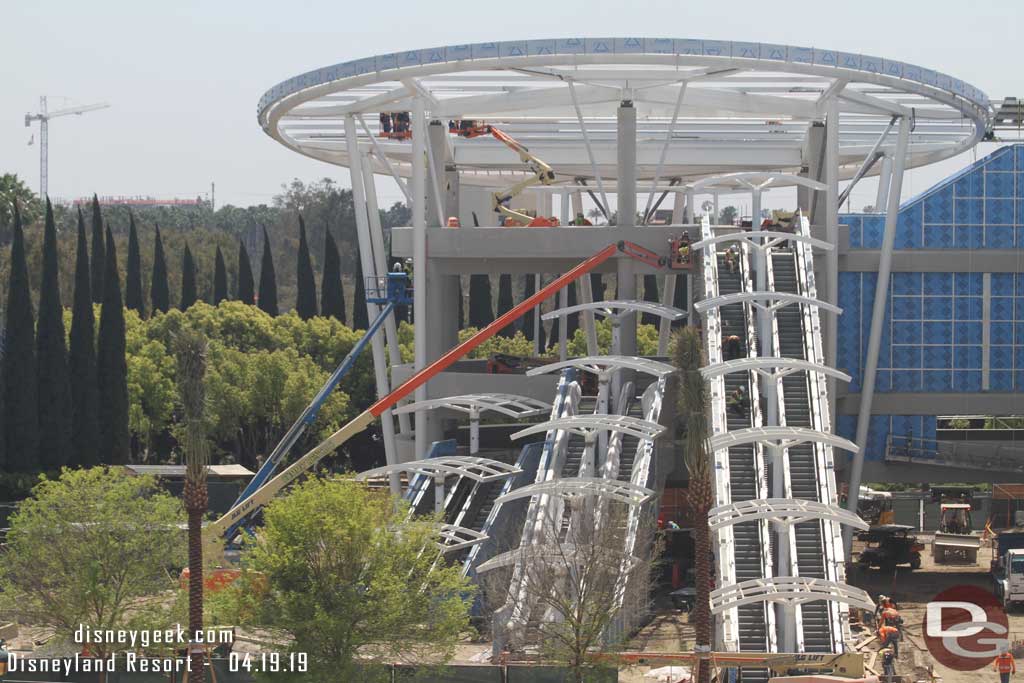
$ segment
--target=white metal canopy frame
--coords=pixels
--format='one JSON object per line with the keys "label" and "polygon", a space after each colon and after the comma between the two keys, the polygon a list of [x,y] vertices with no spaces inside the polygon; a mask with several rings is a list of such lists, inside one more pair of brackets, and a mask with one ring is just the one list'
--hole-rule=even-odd
{"label": "white metal canopy frame", "polygon": [[784,498],[769,498],[736,502],[711,509],[708,514],[710,530],[715,530],[735,524],[761,519],[788,526],[808,521],[827,519],[856,528],[866,530],[870,526],[857,515],[841,508],[816,501]]}
{"label": "white metal canopy frame", "polygon": [[[482,119],[513,135],[569,179],[595,178],[600,193],[613,188],[617,177],[613,112],[623,99],[633,101],[639,123],[635,178],[651,182],[658,178],[695,179],[734,171],[740,158],[748,170],[798,174],[810,122],[822,120],[833,105],[840,116],[837,166],[840,177],[853,178],[869,154],[892,153],[895,143],[888,141],[878,150],[874,144],[896,116],[913,116],[916,126],[908,147],[908,168],[934,162],[970,148],[983,137],[990,114],[988,97],[974,86],[940,72],[898,61],[825,49],[736,41],[619,37],[493,42],[405,51],[343,62],[301,74],[272,87],[258,102],[257,117],[266,133],[297,153],[348,167],[351,153],[341,133],[348,115],[360,122],[357,143],[376,171],[409,178],[414,145],[406,139],[379,138],[377,113],[422,110],[433,119]],[[448,143],[464,184],[503,185],[524,174],[518,157],[496,140],[449,137]]]}
{"label": "white metal canopy frame", "polygon": [[573,477],[550,480],[518,488],[497,498],[495,504],[504,504],[516,499],[544,495],[566,498],[595,496],[632,505],[640,505],[654,497],[655,492],[640,485],[601,477]]}
{"label": "white metal canopy frame", "polygon": [[469,394],[433,399],[411,403],[394,410],[395,414],[414,413],[421,410],[448,409],[471,414],[491,411],[515,418],[526,418],[548,413],[551,409],[551,405],[534,398],[520,395],[496,393],[482,393],[480,394]]}
{"label": "white metal canopy frame", "polygon": [[[531,545],[526,548],[519,548],[500,554],[476,567],[477,574],[503,567],[511,566],[522,560],[528,562],[535,560],[552,563],[564,563],[567,569],[573,565],[573,559],[576,555],[576,545],[571,543],[562,543],[555,545]],[[623,569],[627,572],[631,570],[641,562],[636,556],[622,553],[621,559],[615,560],[614,569]],[[594,558],[599,561],[603,558]]]}
{"label": "white metal canopy frame", "polygon": [[789,241],[802,242],[825,251],[831,251],[836,247],[829,243],[806,235],[777,231],[737,229],[734,231],[722,233],[710,238],[699,240],[691,245],[691,249],[700,249],[721,243],[730,242],[746,241],[752,249],[763,250],[769,249]]}
{"label": "white metal canopy frame", "polygon": [[800,371],[817,372],[848,383],[852,378],[848,374],[829,366],[800,359],[767,356],[752,358],[748,357],[719,362],[701,368],[700,372],[705,379],[710,379],[739,371],[753,370],[771,379],[777,379]]}
{"label": "white metal canopy frame", "polygon": [[639,300],[617,300],[615,301],[602,301],[579,304],[551,311],[540,316],[545,321],[580,312],[591,311],[608,317],[621,318],[632,313],[648,313],[675,322],[688,316],[686,311],[670,306]]}
{"label": "white metal canopy frame", "polygon": [[473,546],[482,542],[488,539],[487,535],[478,531],[466,527],[450,524],[443,524],[439,531],[440,540],[438,544],[444,552],[452,552]]}
{"label": "white metal canopy frame", "polygon": [[514,440],[533,434],[560,430],[586,437],[591,433],[604,431],[620,433],[643,440],[654,439],[665,430],[664,426],[638,418],[626,415],[594,414],[586,414],[554,419],[532,425],[514,433],[509,437]]}
{"label": "white metal canopy frame", "polygon": [[753,291],[751,292],[741,292],[718,296],[700,301],[694,304],[694,309],[701,313],[730,304],[749,302],[754,306],[769,312],[791,303],[815,306],[819,309],[838,315],[842,313],[842,309],[830,303],[813,298],[791,293],[768,291]]}
{"label": "white metal canopy frame", "polygon": [[487,482],[500,480],[523,471],[517,466],[491,459],[479,457],[450,456],[413,461],[380,467],[358,473],[355,478],[360,481],[402,472],[411,472],[432,477],[443,476],[460,476],[479,482]]}
{"label": "white metal canopy frame", "polygon": [[856,454],[860,450],[853,442],[830,433],[821,432],[813,429],[802,427],[770,426],[768,427],[752,427],[715,435],[709,438],[711,448],[716,451],[720,449],[729,448],[750,443],[759,443],[775,446],[782,448],[787,448],[804,443],[820,443],[834,447],[848,450],[852,453]]}
{"label": "white metal canopy frame", "polygon": [[590,372],[598,375],[621,369],[639,371],[660,378],[672,373],[677,369],[673,365],[646,358],[630,356],[608,355],[610,356],[589,356],[571,359],[529,369],[526,374],[532,376],[558,372],[566,368],[573,368]]}
{"label": "white metal canopy frame", "polygon": [[845,584],[827,580],[799,576],[793,577],[781,576],[772,578],[755,579],[722,587],[711,592],[712,614],[718,614],[729,609],[752,603],[763,602],[781,603],[790,606],[820,600],[824,600],[842,603],[868,610],[873,610],[875,605],[866,592],[858,588]]}

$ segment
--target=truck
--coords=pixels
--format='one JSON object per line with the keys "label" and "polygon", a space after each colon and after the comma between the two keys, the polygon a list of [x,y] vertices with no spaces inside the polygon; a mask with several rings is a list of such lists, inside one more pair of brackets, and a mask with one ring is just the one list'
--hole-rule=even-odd
{"label": "truck", "polygon": [[993,558],[991,564],[991,571],[996,595],[1001,601],[1006,610],[1015,604],[1024,602],[1024,528],[1017,527],[1000,532],[995,538],[993,545]]}

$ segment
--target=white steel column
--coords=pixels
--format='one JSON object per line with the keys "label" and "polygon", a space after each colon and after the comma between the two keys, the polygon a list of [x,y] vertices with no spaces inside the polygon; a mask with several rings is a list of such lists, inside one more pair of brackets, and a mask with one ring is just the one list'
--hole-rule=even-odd
{"label": "white steel column", "polygon": [[[427,263],[425,202],[426,198],[426,124],[423,98],[418,96],[413,99],[411,114],[412,142],[412,175],[413,255],[414,323],[416,330],[414,338],[414,368],[417,372],[426,366],[428,325],[426,310],[426,271]],[[427,417],[425,411],[417,411],[415,415],[415,459],[425,456],[427,445],[426,441]],[[414,397],[417,402],[427,399],[426,383],[415,390]]]}
{"label": "white steel column", "polygon": [[[581,312],[581,323],[584,330],[587,342],[587,351],[588,355],[594,356],[599,354],[598,341],[596,332],[595,317],[593,311],[589,309]],[[591,277],[589,273],[584,275],[578,280],[580,292],[580,298],[582,303],[587,304],[593,303],[593,295]]]}
{"label": "white steel column", "polygon": [[886,153],[880,160],[880,168],[878,186],[876,200],[874,207],[875,213],[884,212],[887,202],[892,170],[892,157]]}
{"label": "white steel column", "polygon": [[[363,183],[362,158],[358,145],[356,125],[353,115],[348,115],[345,119],[345,130],[348,155],[350,160],[350,174],[361,264],[364,276],[373,277],[377,276],[373,253],[367,209],[368,205]],[[378,333],[371,338],[371,346],[378,399],[390,392],[387,374],[387,362],[385,357],[384,340]],[[395,444],[394,423],[391,410],[387,410],[381,415],[382,433],[384,443],[386,462],[389,466],[397,463]],[[380,314],[379,305],[364,301],[371,322]],[[390,476],[390,488],[393,496],[401,493],[397,474]],[[357,307],[361,302],[353,302]]]}
{"label": "white steel column", "polygon": [[[568,339],[567,328],[568,317],[564,314],[559,316],[559,360],[563,361],[567,360],[567,343]],[[558,291],[558,308],[563,309],[568,306],[567,293],[567,286]]]}
{"label": "white steel column", "polygon": [[[825,211],[826,241],[835,247],[824,256],[828,263],[827,274],[828,302],[838,305],[838,215],[839,207],[838,203],[839,123],[839,107],[838,98],[833,96],[828,100],[827,111],[825,166],[826,200]],[[838,315],[825,316],[826,343],[825,354],[825,363],[836,368],[837,354]],[[827,376],[828,405],[831,425],[837,425],[836,406],[836,379]]]}
{"label": "white steel column", "polygon": [[[616,224],[620,227],[635,227],[636,202],[636,110],[627,96],[617,109],[617,195],[618,219]],[[628,300],[636,298],[636,273],[632,259],[617,259],[618,300]],[[634,312],[621,317],[619,332],[620,349],[615,352],[630,356],[636,355],[637,316]],[[614,411],[620,408],[614,404],[618,401],[622,382],[630,380],[627,372],[619,371],[612,376],[611,401]]]}
{"label": "white steel column", "polygon": [[479,450],[480,422],[480,410],[477,408],[471,408],[469,414],[469,424],[470,428],[469,437],[469,452],[471,456],[477,454]]}
{"label": "white steel column", "polygon": [[[663,317],[659,322],[658,356],[667,356],[672,322]],[[676,304],[674,300],[677,275],[670,270],[664,278],[663,304],[668,307],[672,307]],[[682,193],[676,192],[674,196],[674,201],[672,215],[672,225],[680,225],[683,221],[683,204],[684,198]]]}
{"label": "white steel column", "polygon": [[[387,261],[376,191],[372,163],[367,155],[363,158],[364,180],[364,187],[366,198],[374,260],[377,276],[384,276],[390,271],[390,265]],[[392,369],[402,363],[394,313],[385,320],[384,328],[385,338],[390,365]],[[399,432],[408,435],[411,430],[409,416],[403,413],[398,415]]]}
{"label": "white steel column", "polygon": [[[911,122],[907,116],[902,116],[900,120],[886,215],[885,229],[880,254],[879,266],[865,366],[861,391],[856,440],[859,450],[853,457],[850,476],[847,508],[856,514],[863,469],[863,463],[866,451],[881,339],[889,288],[893,251]],[[844,526],[844,543],[848,557],[852,542],[852,527]]]}

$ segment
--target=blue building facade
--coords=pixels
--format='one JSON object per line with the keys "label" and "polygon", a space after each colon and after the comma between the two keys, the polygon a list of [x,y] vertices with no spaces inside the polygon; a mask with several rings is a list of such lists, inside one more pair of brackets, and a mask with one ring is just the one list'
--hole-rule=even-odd
{"label": "blue building facade", "polygon": [[[963,394],[962,409],[955,414],[988,413],[972,408],[971,395],[1024,393],[1024,208],[1024,144],[1002,147],[902,205],[898,218],[894,260],[898,261],[902,252],[930,252],[936,263],[948,263],[948,272],[910,272],[894,267],[889,288],[876,382],[876,397],[887,394]],[[838,323],[838,366],[853,377],[848,393],[860,394],[878,272],[840,268],[839,275],[839,305],[844,309]],[[882,414],[872,415],[866,459],[881,460],[890,434],[933,441],[936,434],[936,415]],[[847,255],[881,248],[885,215],[849,214],[840,216],[840,222],[849,227]],[[857,416],[840,410],[836,431],[848,438],[855,438]],[[1002,255],[993,271],[992,254]],[[1016,262],[1006,261],[1007,253],[1016,254]]]}

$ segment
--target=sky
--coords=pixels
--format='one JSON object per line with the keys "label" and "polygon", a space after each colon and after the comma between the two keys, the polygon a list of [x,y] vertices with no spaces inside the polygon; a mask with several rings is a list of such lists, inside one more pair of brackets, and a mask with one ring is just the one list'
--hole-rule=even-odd
{"label": "sky", "polygon": [[[291,152],[264,134],[256,122],[256,102],[273,84],[310,69],[365,56],[467,42],[573,36],[645,36],[774,42],[864,53],[911,62],[954,75],[986,91],[992,98],[1024,94],[1018,47],[1024,36],[1024,3],[1017,0],[860,0],[843,2],[716,0],[517,0],[513,2],[440,3],[391,0],[387,2],[223,0],[216,1],[4,0],[0,35],[0,173],[15,172],[38,191],[39,175],[38,129],[24,127],[24,113],[37,111],[41,94],[49,96],[50,109],[108,101],[110,108],[50,122],[49,194],[68,199],[89,195],[205,196],[216,183],[216,204],[267,204],[285,181],[331,177],[347,187],[348,171]],[[908,173],[903,197],[913,196],[994,147],[982,145],[962,157]],[[852,207],[874,203],[874,187],[868,181],[853,193]],[[385,207],[402,196],[390,180],[378,184]]]}

